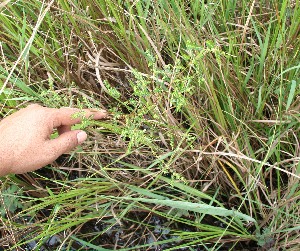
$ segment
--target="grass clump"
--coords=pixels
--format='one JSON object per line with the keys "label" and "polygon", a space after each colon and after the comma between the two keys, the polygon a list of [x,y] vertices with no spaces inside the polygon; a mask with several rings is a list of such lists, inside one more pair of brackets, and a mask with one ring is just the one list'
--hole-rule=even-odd
{"label": "grass clump", "polygon": [[181,0],[137,1],[100,0],[68,1],[62,0],[45,2],[36,0],[12,1],[0,3],[0,84],[1,115],[5,116],[29,102],[36,102],[53,107],[67,106],[110,109],[111,120],[96,122],[86,120],[83,126],[90,134],[88,142],[69,156],[63,156],[52,165],[33,173],[2,178],[2,202],[11,197],[24,204],[12,211],[7,208],[1,222],[2,239],[0,244],[8,250],[21,249],[31,245],[36,249],[61,250],[203,250],[279,249],[290,250],[299,248],[299,179],[300,175],[299,152],[299,101],[300,1],[185,1]]}

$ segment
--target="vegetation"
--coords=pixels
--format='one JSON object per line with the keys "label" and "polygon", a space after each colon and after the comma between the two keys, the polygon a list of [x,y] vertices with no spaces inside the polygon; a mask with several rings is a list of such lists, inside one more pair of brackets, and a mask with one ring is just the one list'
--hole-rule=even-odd
{"label": "vegetation", "polygon": [[68,106],[107,109],[111,112],[111,119],[103,121],[85,121],[79,126],[89,133],[88,142],[71,154],[63,156],[52,165],[32,173],[1,178],[1,246],[7,250],[25,250],[32,246],[37,250],[277,250],[298,250],[300,240],[300,189],[299,185],[300,171],[300,101],[300,0],[294,0],[218,1],[212,0],[189,1],[179,0],[136,1],[124,0],[59,0],[55,1],[27,0],[5,0],[0,3],[0,86],[1,116],[4,117],[33,102],[52,107]]}

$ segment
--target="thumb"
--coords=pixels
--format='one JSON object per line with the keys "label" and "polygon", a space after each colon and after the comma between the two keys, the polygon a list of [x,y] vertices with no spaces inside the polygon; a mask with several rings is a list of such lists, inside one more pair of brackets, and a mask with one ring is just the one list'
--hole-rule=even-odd
{"label": "thumb", "polygon": [[49,141],[49,148],[51,152],[49,156],[53,156],[53,161],[59,157],[61,155],[69,152],[85,141],[87,139],[87,135],[86,132],[78,130],[73,130],[75,131],[69,131],[62,134],[57,138]]}

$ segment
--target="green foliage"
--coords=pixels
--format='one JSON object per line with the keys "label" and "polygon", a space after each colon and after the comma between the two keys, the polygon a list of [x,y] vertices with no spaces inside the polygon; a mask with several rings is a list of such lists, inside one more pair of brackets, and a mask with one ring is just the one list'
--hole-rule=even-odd
{"label": "green foliage", "polygon": [[6,216],[8,212],[13,214],[14,213],[15,213],[17,209],[24,209],[24,206],[18,196],[21,195],[22,195],[22,191],[18,186],[14,185],[10,185],[7,189],[1,191],[1,206],[0,208],[1,216],[4,217]]}
{"label": "green foliage", "polygon": [[272,237],[272,233],[269,228],[265,229],[264,229],[262,234],[257,234],[257,238],[258,240],[257,242],[260,247],[264,247],[267,248],[268,246],[272,246],[272,242],[274,242],[274,239]]}
{"label": "green foliage", "polygon": [[[85,0],[80,1],[60,0],[47,3],[32,0],[14,1],[0,3],[0,98],[2,115],[10,114],[14,107],[30,102],[38,102],[48,107],[107,108],[110,112],[110,118],[104,121],[93,121],[85,117],[82,124],[73,127],[88,130],[89,140],[66,161],[62,160],[44,170],[29,174],[23,181],[14,177],[20,186],[33,183],[35,188],[30,208],[21,208],[17,199],[11,207],[10,215],[5,215],[16,236],[26,232],[43,247],[43,241],[55,234],[63,236],[66,246],[60,248],[70,250],[80,242],[82,248],[101,250],[105,248],[125,250],[144,250],[155,248],[166,250],[177,250],[181,248],[215,250],[237,250],[250,243],[266,249],[297,249],[299,236],[299,157],[300,119],[299,115],[300,1],[244,1],[205,1],[161,0],[157,1]],[[17,239],[16,243],[7,241],[7,246],[12,250],[31,240]],[[17,221],[32,215],[30,227]],[[101,221],[100,231],[85,227]],[[157,216],[163,222],[156,226],[152,220]],[[105,247],[99,242],[104,236],[107,241]],[[5,224],[2,231],[12,231]],[[14,188],[6,194],[19,191]],[[48,217],[42,217],[48,209]]]}

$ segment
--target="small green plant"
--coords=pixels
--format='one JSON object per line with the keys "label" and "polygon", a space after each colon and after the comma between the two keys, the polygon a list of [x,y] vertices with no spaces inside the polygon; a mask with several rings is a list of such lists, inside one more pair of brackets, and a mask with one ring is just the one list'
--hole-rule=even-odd
{"label": "small green plant", "polygon": [[1,203],[0,212],[2,217],[5,217],[8,213],[12,213],[13,215],[19,208],[20,210],[24,209],[24,205],[21,201],[19,197],[21,194],[22,196],[22,190],[17,186],[12,184],[6,189],[1,191],[0,197]]}
{"label": "small green plant", "polygon": [[257,244],[261,247],[266,248],[264,249],[269,249],[273,247],[275,242],[275,241],[272,235],[272,231],[270,229],[266,228],[265,230],[264,228],[262,234],[257,234]]}
{"label": "small green plant", "polygon": [[[14,238],[2,240],[8,250],[22,249],[25,242],[38,241],[40,248],[52,235],[60,235],[64,243],[59,244],[58,250],[92,249],[145,250],[153,248],[165,250],[237,250],[250,248],[299,250],[299,198],[299,106],[300,1],[285,0],[255,1],[200,1],[168,0],[148,1],[94,0],[20,1],[10,0],[0,4],[0,89],[1,115],[5,116],[28,102],[38,102],[48,107],[105,108],[111,112],[109,120],[93,121],[78,112],[84,123],[73,128],[87,130],[89,138],[71,158],[62,155],[53,166],[23,176],[7,177],[23,188],[25,182],[36,189],[24,190],[22,199],[32,201],[29,208],[19,208],[19,199],[4,216],[1,230],[9,233]],[[14,188],[6,193],[20,198],[18,191]],[[30,224],[19,221],[31,215]],[[18,238],[25,234],[33,240]],[[2,196],[10,205],[9,196]]]}

